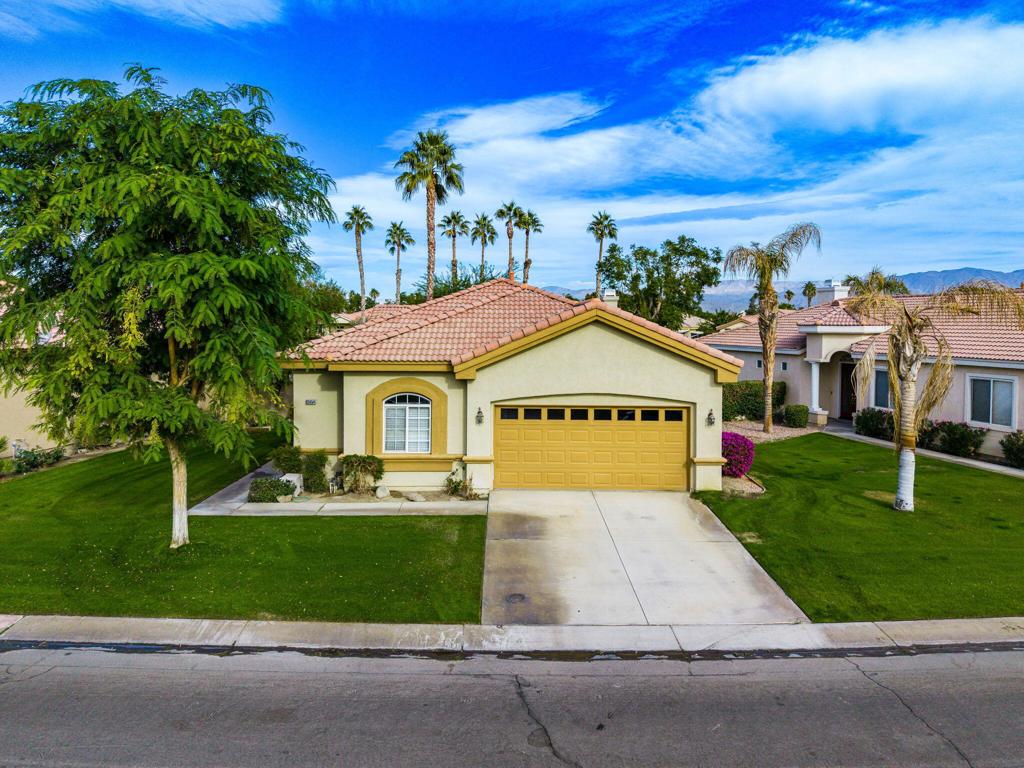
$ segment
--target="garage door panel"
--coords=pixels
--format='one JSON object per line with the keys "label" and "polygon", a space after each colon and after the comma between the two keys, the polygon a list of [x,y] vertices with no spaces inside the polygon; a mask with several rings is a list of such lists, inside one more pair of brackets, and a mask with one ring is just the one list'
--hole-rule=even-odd
{"label": "garage door panel", "polygon": [[[665,409],[678,414],[679,409],[600,408],[601,414],[610,409],[612,420],[594,420],[594,409],[587,409],[589,419],[567,423],[561,419],[548,419],[548,407],[568,416],[563,406],[540,406],[542,418],[528,420],[495,420],[495,487],[544,488],[642,489],[662,489],[685,490],[688,486],[689,421],[668,421],[664,413]],[[653,410],[657,415],[656,420],[648,416]]]}

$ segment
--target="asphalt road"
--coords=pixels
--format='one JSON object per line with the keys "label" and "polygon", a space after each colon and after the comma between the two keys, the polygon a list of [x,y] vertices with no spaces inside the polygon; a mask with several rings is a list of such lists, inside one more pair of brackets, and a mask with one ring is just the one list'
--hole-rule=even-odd
{"label": "asphalt road", "polygon": [[31,650],[0,651],[0,766],[290,766],[488,766],[928,766],[1024,766],[1024,651],[922,655],[914,657],[691,661],[664,660],[557,662],[479,657],[464,660],[327,658],[290,653],[266,653],[221,657],[196,653],[117,653],[95,650]]}

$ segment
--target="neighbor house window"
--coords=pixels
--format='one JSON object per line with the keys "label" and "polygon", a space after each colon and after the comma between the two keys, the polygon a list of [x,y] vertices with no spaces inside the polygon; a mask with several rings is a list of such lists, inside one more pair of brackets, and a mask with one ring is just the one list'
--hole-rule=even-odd
{"label": "neighbor house window", "polygon": [[762,359],[757,359],[756,362],[756,366],[759,370],[763,367],[763,363]]}
{"label": "neighbor house window", "polygon": [[781,365],[781,370],[784,371],[788,371],[788,362],[782,362]]}
{"label": "neighbor house window", "polygon": [[880,369],[875,371],[874,382],[874,400],[873,405],[877,408],[892,409],[892,399],[891,395],[888,370]]}
{"label": "neighbor house window", "polygon": [[969,416],[970,421],[981,424],[1012,428],[1014,424],[1013,411],[1015,393],[1013,380],[982,377],[968,377]]}
{"label": "neighbor house window", "polygon": [[427,398],[413,393],[401,393],[388,398],[383,402],[384,424],[384,451],[403,453],[431,453],[431,401]]}

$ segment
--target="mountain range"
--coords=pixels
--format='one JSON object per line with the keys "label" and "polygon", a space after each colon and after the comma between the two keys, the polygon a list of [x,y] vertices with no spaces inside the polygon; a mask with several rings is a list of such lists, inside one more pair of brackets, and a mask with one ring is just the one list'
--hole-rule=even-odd
{"label": "mountain range", "polygon": [[[1015,287],[1024,284],[1024,269],[1007,272],[966,267],[948,270],[917,272],[898,275],[912,293],[933,293],[947,287],[971,280],[988,280]],[[754,290],[754,282],[747,280],[723,280],[719,285],[705,290],[703,308],[708,311],[723,310],[744,311]],[[793,303],[800,307],[806,302],[800,293],[806,281],[776,281],[776,287],[780,295],[791,289],[796,295]],[[581,299],[588,293],[588,289],[570,289],[558,286],[545,286],[544,290]],[[823,281],[815,281],[819,287]]]}

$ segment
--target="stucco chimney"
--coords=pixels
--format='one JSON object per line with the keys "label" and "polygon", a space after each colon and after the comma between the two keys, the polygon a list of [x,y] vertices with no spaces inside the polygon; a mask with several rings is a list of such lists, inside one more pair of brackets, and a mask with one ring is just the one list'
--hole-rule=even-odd
{"label": "stucco chimney", "polygon": [[849,286],[843,285],[841,280],[835,279],[829,279],[824,282],[821,288],[819,288],[815,298],[817,299],[816,304],[827,304],[837,300],[846,299],[849,295]]}
{"label": "stucco chimney", "polygon": [[603,291],[602,300],[608,305],[612,307],[618,307],[619,297],[617,293],[614,289],[608,288]]}

